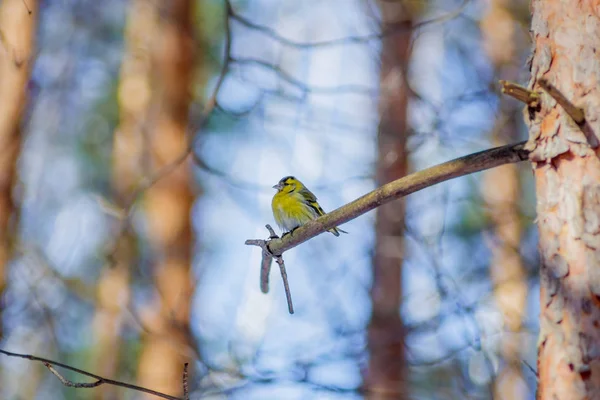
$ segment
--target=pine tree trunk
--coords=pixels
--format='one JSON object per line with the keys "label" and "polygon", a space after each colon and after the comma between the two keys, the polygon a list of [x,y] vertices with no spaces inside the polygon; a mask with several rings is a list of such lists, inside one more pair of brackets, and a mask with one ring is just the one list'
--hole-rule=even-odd
{"label": "pine tree trunk", "polygon": [[[365,379],[368,399],[399,399],[407,397],[406,388],[404,338],[404,328],[400,317],[402,265],[404,258],[405,203],[402,199],[383,206],[377,209],[376,220],[376,245],[373,263],[374,280],[371,292],[372,306],[372,314],[368,329],[369,364]],[[406,26],[401,32],[384,38],[381,56],[380,87],[380,124],[378,134],[377,180],[379,185],[395,180],[407,174],[408,165],[406,144],[407,136],[407,113],[408,93],[405,80],[410,49],[411,23],[407,16],[402,2],[380,2],[384,18],[383,31],[402,24]]]}
{"label": "pine tree trunk", "polygon": [[29,0],[25,6],[21,0],[5,0],[0,3],[0,340],[4,337],[2,312],[4,303],[1,299],[5,290],[8,272],[7,267],[11,254],[11,243],[16,234],[16,224],[12,223],[11,217],[15,211],[15,205],[13,201],[13,187],[17,181],[17,164],[22,142],[21,130],[22,120],[26,105],[31,68],[33,63],[35,34],[38,21],[38,0]]}
{"label": "pine tree trunk", "polygon": [[[538,346],[539,399],[553,399],[577,400],[599,398],[600,389],[600,162],[596,145],[596,136],[600,131],[600,53],[600,5],[597,1],[533,0],[532,5],[533,16],[532,27],[535,50],[532,61],[530,86],[541,92],[538,79],[545,78],[554,85],[570,100],[586,112],[587,125],[581,128],[570,119],[565,110],[547,95],[542,96],[542,106],[539,112],[532,111],[529,118],[530,138],[533,150],[530,156],[536,181],[538,224],[541,256],[540,331]],[[582,131],[590,132],[586,137]]]}

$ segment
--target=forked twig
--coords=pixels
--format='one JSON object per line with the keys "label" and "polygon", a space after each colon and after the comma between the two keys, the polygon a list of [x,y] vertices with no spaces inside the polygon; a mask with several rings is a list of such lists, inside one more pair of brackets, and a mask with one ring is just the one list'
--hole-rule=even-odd
{"label": "forked twig", "polygon": [[262,255],[260,279],[260,283],[261,291],[266,294],[269,290],[269,276],[273,259],[274,258],[279,265],[282,278],[288,306],[288,310],[290,314],[294,314],[293,304],[283,257],[280,255],[274,255],[269,248],[269,244],[272,240],[279,239],[272,227],[268,223],[265,227],[269,231],[270,235],[269,240],[255,239],[246,240],[245,244],[257,246],[262,249]]}

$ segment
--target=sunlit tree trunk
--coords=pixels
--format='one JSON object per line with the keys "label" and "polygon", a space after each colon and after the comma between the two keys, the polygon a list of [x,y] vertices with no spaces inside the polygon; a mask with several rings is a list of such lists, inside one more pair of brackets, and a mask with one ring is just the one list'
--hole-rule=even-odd
{"label": "sunlit tree trunk", "polygon": [[[497,306],[504,320],[503,329],[506,333],[500,336],[500,353],[502,357],[502,365],[494,383],[494,398],[500,400],[525,398],[528,389],[522,376],[521,337],[520,333],[527,296],[527,278],[519,252],[521,233],[519,202],[521,195],[519,174],[517,164],[508,164],[485,172],[483,176],[482,193],[489,218],[493,225],[494,237],[489,241],[492,254],[490,266],[490,277],[494,287],[494,295]],[[510,0],[491,0],[488,12],[481,21],[481,26],[485,48],[496,70],[496,75],[505,80],[516,81],[518,68],[515,64],[518,33],[515,20],[509,9]],[[492,144],[498,146],[516,142],[518,138],[518,119],[521,113],[507,97],[501,97],[500,102],[500,113],[492,132]]]}
{"label": "sunlit tree trunk", "polygon": [[[373,261],[373,285],[371,290],[372,314],[368,329],[369,365],[364,379],[369,399],[406,398],[405,356],[404,347],[404,328],[400,317],[401,293],[401,276],[404,252],[405,200],[398,200],[377,209],[376,220],[376,246]],[[381,185],[406,175],[408,166],[406,143],[407,135],[407,114],[408,92],[406,88],[406,72],[409,55],[411,22],[407,14],[404,2],[382,2],[380,4],[384,21],[382,29],[387,31],[391,26],[406,25],[399,33],[385,37],[382,42],[380,81],[380,120],[378,141],[377,182]]]}
{"label": "sunlit tree trunk", "polygon": [[2,312],[4,303],[2,299],[6,285],[7,275],[7,266],[11,252],[11,243],[16,234],[15,223],[10,219],[15,210],[12,191],[17,179],[17,161],[21,149],[22,135],[21,127],[26,106],[29,82],[34,53],[34,42],[38,19],[38,0],[31,0],[25,4],[20,0],[5,0],[0,3],[0,339],[4,337]]}
{"label": "sunlit tree trunk", "polygon": [[570,100],[585,111],[587,124],[581,128],[572,121],[563,107],[544,94],[540,112],[531,111],[528,119],[533,150],[530,156],[536,181],[537,213],[541,255],[540,332],[538,343],[538,371],[539,377],[538,398],[543,400],[566,399],[570,400],[595,399],[599,397],[600,389],[600,163],[596,137],[600,132],[600,40],[600,5],[597,1],[533,0],[532,5],[532,25],[534,52],[531,68],[530,86],[540,91],[539,78],[545,78],[554,85]]}
{"label": "sunlit tree trunk", "polygon": [[[156,23],[156,10],[150,1],[133,1],[129,10],[126,26],[124,52],[117,95],[119,106],[120,121],[114,135],[112,163],[113,196],[118,207],[126,207],[136,187],[143,175],[144,143],[144,133],[147,128],[148,123],[151,94],[151,56],[152,36]],[[103,270],[99,280],[97,292],[97,309],[94,318],[93,329],[95,337],[94,355],[92,359],[95,364],[94,371],[103,376],[116,378],[123,358],[122,331],[130,296],[130,275],[136,264],[135,235],[127,225],[126,231],[120,233],[109,257],[109,263]],[[119,397],[114,386],[103,385],[94,392],[97,399],[110,399]]]}
{"label": "sunlit tree trunk", "polygon": [[[149,331],[144,336],[138,374],[139,384],[172,394],[182,394],[181,378],[184,363],[194,361],[194,347],[189,322],[193,285],[191,271],[192,233],[190,213],[193,201],[191,165],[186,161],[149,190],[145,196],[144,202],[148,225],[148,233],[152,251],[154,281],[156,289],[156,297],[143,313],[148,324]],[[166,0],[158,2],[159,18],[153,37],[153,94],[152,98],[153,122],[148,132],[150,159],[153,169],[157,170],[179,158],[187,147],[186,132],[189,108],[193,94],[194,60],[195,46],[193,28],[194,2],[190,0]]]}

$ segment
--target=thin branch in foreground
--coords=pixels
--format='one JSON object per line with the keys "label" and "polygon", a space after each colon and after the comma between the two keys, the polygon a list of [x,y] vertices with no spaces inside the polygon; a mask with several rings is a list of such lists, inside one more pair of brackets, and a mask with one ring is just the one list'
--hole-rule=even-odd
{"label": "thin branch in foreground", "polygon": [[[27,354],[15,353],[0,349],[0,353],[10,357],[13,357],[27,359],[33,361],[38,361],[42,363],[66,386],[78,388],[92,388],[104,384],[121,387],[144,393],[150,394],[168,400],[183,400],[179,397],[173,396],[142,387],[102,377],[66,364],[51,360]],[[52,367],[57,366],[77,373],[86,376],[96,379],[96,382],[90,383],[75,383],[66,379]]]}
{"label": "thin branch in foreground", "polygon": [[318,235],[355,218],[382,205],[420,190],[451,179],[492,168],[505,164],[521,162],[528,159],[529,152],[524,148],[526,141],[491,149],[472,154],[449,161],[406,176],[382,186],[352,202],[301,226],[294,230],[294,234],[269,240],[253,239],[246,240],[245,244],[257,246],[263,248],[263,264],[265,255],[276,258],[281,256],[286,251]]}

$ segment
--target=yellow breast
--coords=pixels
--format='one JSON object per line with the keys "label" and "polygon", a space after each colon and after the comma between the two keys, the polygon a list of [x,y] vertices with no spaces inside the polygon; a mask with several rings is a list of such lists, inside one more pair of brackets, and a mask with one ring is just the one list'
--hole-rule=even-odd
{"label": "yellow breast", "polygon": [[296,193],[285,193],[279,192],[273,197],[272,204],[272,210],[277,224],[285,230],[290,230],[305,223],[314,218],[311,208],[304,203],[302,196]]}

